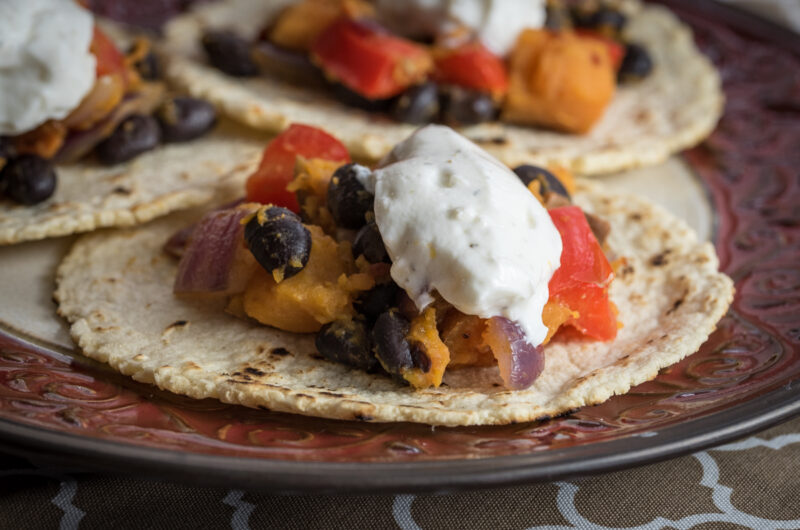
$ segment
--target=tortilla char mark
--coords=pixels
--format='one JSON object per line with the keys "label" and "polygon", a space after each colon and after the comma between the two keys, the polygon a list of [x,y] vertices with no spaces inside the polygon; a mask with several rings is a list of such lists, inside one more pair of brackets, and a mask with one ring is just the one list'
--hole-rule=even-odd
{"label": "tortilla char mark", "polygon": [[667,256],[671,253],[671,249],[668,248],[657,254],[653,256],[650,260],[650,264],[655,267],[659,267],[667,264]]}

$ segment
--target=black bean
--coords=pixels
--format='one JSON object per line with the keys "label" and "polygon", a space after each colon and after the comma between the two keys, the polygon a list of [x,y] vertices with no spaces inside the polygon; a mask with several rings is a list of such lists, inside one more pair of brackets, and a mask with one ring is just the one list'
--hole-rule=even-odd
{"label": "black bean", "polygon": [[297,214],[286,208],[274,206],[261,207],[263,219],[268,220],[273,220],[288,219],[296,221],[300,221],[300,216]]}
{"label": "black bean", "polygon": [[611,38],[617,38],[627,23],[627,17],[621,12],[615,9],[605,6],[592,10],[583,10],[580,7],[573,12],[573,20],[576,27],[589,29]]}
{"label": "black bean", "polygon": [[391,260],[386,249],[376,223],[373,221],[362,227],[357,233],[352,247],[353,255],[356,259],[362,254],[369,263],[391,263]]}
{"label": "black bean", "polygon": [[56,187],[56,175],[54,167],[48,160],[35,155],[22,155],[7,162],[0,172],[0,187],[10,199],[22,204],[29,205],[40,203],[52,196]]}
{"label": "black bean", "polygon": [[244,237],[248,248],[260,265],[278,281],[284,280],[297,274],[305,267],[309,260],[312,242],[311,234],[301,223],[299,217],[288,209],[272,206],[261,208],[245,226]]}
{"label": "black bean", "polygon": [[157,147],[161,139],[161,132],[157,121],[151,116],[136,114],[127,118],[119,124],[113,133],[96,147],[96,153],[100,161],[106,164],[115,164],[127,161],[147,151]]}
{"label": "black bean", "polygon": [[330,361],[346,364],[367,371],[374,371],[379,368],[379,363],[372,350],[371,342],[365,324],[361,321],[352,319],[334,321],[323,326],[317,334],[315,340],[315,344],[320,354]]}
{"label": "black bean", "polygon": [[0,136],[0,195],[4,192],[6,186],[6,182],[4,178],[2,178],[2,169],[10,160],[15,154],[15,150],[11,141],[8,137]]}
{"label": "black bean", "polygon": [[373,209],[374,196],[366,190],[359,180],[359,176],[369,175],[370,170],[364,166],[352,163],[339,167],[332,176],[327,193],[327,205],[337,225],[342,228],[358,229],[366,224],[366,213]]}
{"label": "black bean", "polygon": [[645,48],[640,45],[633,43],[626,44],[625,54],[618,73],[618,81],[622,83],[641,80],[649,75],[652,71],[653,67],[653,63],[649,53]]}
{"label": "black bean", "polygon": [[490,94],[455,86],[449,86],[441,88],[440,95],[441,121],[451,126],[465,126],[495,120],[498,114],[498,108]]}
{"label": "black bean", "polygon": [[202,43],[210,63],[216,68],[229,75],[239,77],[249,77],[257,75],[259,71],[258,67],[252,56],[251,49],[251,43],[230,31],[220,30],[206,31],[202,38]]}
{"label": "black bean", "polygon": [[373,347],[376,356],[385,370],[394,376],[398,380],[402,380],[403,369],[414,367],[411,355],[409,342],[406,337],[409,331],[410,325],[409,321],[399,313],[398,309],[392,309],[383,313],[377,318],[372,330]]}
{"label": "black bean", "polygon": [[543,198],[550,193],[555,193],[571,199],[570,195],[566,188],[554,174],[543,168],[531,165],[522,165],[517,167],[513,170],[523,183],[527,187],[534,179],[540,183],[540,192]]}
{"label": "black bean", "polygon": [[400,290],[396,283],[390,282],[379,284],[359,296],[354,303],[354,308],[370,322],[374,322],[380,314],[384,313],[397,304],[397,296]]}
{"label": "black bean", "polygon": [[[14,146],[10,138],[2,136],[0,136],[0,159],[6,160],[6,161],[15,155],[15,151]],[[0,161],[0,170],[2,166]]]}
{"label": "black bean", "polygon": [[215,125],[217,117],[215,107],[205,100],[188,97],[177,97],[166,100],[155,113],[161,127],[162,137],[165,142],[181,142],[190,140],[200,137]]}
{"label": "black bean", "polygon": [[394,102],[391,109],[391,115],[395,120],[407,123],[416,124],[423,124],[435,121],[438,117],[440,111],[439,92],[438,86],[432,82],[425,83],[413,86],[400,95]]}
{"label": "black bean", "polygon": [[379,99],[369,99],[353,91],[347,87],[339,83],[332,83],[329,88],[330,92],[337,100],[346,105],[371,112],[389,112],[395,98]]}

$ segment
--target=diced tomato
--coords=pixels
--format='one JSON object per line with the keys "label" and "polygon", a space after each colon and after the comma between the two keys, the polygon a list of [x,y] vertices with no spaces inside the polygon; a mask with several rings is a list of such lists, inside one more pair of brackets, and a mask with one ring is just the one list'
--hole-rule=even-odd
{"label": "diced tomato", "polygon": [[624,57],[625,51],[624,46],[620,43],[595,31],[584,29],[576,29],[576,34],[582,37],[589,38],[602,42],[607,48],[612,65],[615,71],[618,71]]}
{"label": "diced tomato", "polygon": [[561,265],[554,274],[550,281],[550,289],[557,292],[572,287],[588,284],[593,284],[603,287],[607,286],[613,277],[613,270],[595,237],[582,210],[576,206],[566,206],[549,210],[550,217],[561,235],[563,248],[561,258]]}
{"label": "diced tomato", "polygon": [[479,42],[472,42],[458,48],[444,52],[435,61],[435,78],[441,82],[454,84],[475,90],[490,93],[497,97],[504,95],[508,88],[508,74],[506,66],[503,60],[491,52]]}
{"label": "diced tomato", "polygon": [[397,95],[411,85],[425,79],[433,64],[430,55],[426,49],[408,40],[396,37],[374,22],[360,21],[342,17],[324,30],[311,46],[312,58],[324,71],[330,77],[337,80],[350,89],[369,99],[383,99]]}
{"label": "diced tomato", "polygon": [[564,325],[573,327],[583,334],[593,339],[603,341],[611,340],[615,338],[618,330],[615,312],[608,296],[607,287],[601,287],[591,284],[585,284],[581,286],[569,288],[551,296],[566,306],[572,311],[578,313],[578,317],[567,320]]}
{"label": "diced tomato", "polygon": [[124,78],[125,67],[123,54],[118,49],[110,38],[95,25],[93,39],[89,50],[96,56],[96,75],[98,78],[104,75],[110,75],[119,73]]}
{"label": "diced tomato", "polygon": [[266,146],[258,169],[248,179],[246,185],[246,195],[248,201],[285,207],[299,214],[299,204],[294,193],[285,189],[287,185],[293,179],[296,157],[317,158],[334,161],[349,162],[350,158],[348,151],[338,140],[321,129],[301,124],[292,124],[288,129],[276,137]]}
{"label": "diced tomato", "polygon": [[549,283],[550,296],[552,300],[564,305],[578,314],[577,318],[571,318],[564,323],[572,326],[585,335],[597,340],[610,340],[616,337],[617,330],[616,313],[608,295],[608,286],[613,278],[613,271],[590,227],[582,210],[576,206],[566,206],[548,211],[562,238],[562,246],[561,265],[554,274]]}

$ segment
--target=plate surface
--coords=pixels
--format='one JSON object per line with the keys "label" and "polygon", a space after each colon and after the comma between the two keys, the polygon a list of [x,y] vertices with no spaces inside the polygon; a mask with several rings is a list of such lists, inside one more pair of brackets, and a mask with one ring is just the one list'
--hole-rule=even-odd
{"label": "plate surface", "polygon": [[55,266],[71,242],[65,239],[0,249],[0,444],[13,451],[84,468],[133,472],[177,479],[288,491],[378,491],[488,486],[608,471],[685,453],[766,427],[800,412],[800,225],[800,182],[795,176],[800,163],[800,105],[800,37],[752,19],[736,33],[738,13],[706,2],[698,8],[688,1],[670,0],[665,2],[694,26],[700,44],[722,71],[728,102],[720,127],[704,145],[656,170],[643,170],[606,179],[606,184],[644,193],[688,220],[703,236],[714,237],[723,270],[736,281],[737,295],[729,313],[700,351],[623,396],[551,421],[496,427],[438,428],[408,424],[373,424],[325,420],[246,409],[209,400],[195,401],[136,383],[74,353],[69,338],[50,300]]}

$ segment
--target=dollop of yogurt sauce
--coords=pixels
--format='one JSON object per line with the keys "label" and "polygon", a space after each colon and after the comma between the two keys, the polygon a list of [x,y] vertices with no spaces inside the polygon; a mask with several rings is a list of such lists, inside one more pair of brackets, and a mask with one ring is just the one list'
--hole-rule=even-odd
{"label": "dollop of yogurt sauce", "polygon": [[413,37],[429,34],[438,35],[446,35],[460,27],[465,27],[475,32],[479,39],[489,50],[498,55],[504,56],[511,50],[521,32],[527,28],[537,29],[544,25],[546,16],[545,0],[408,0],[400,2],[396,0],[378,0],[376,4],[377,10],[384,22],[395,31]]}
{"label": "dollop of yogurt sauce", "polygon": [[33,129],[47,120],[64,118],[76,107],[94,85],[96,57],[88,51],[93,37],[93,17],[89,12],[70,0],[1,0],[0,5],[0,135],[17,135]]}
{"label": "dollop of yogurt sauce", "polygon": [[363,179],[365,187],[375,194],[375,219],[392,262],[391,276],[421,310],[432,301],[433,290],[462,312],[486,318],[502,316],[518,323],[532,344],[537,345],[544,341],[547,330],[542,321],[542,311],[549,297],[548,282],[559,265],[562,248],[561,238],[546,210],[511,170],[480,148],[448,127],[431,124],[420,129],[394,149],[371,175]]}

